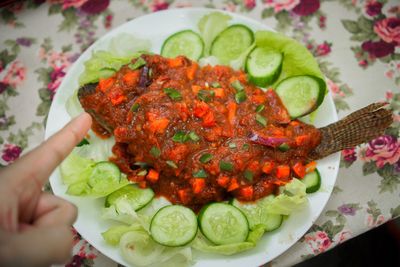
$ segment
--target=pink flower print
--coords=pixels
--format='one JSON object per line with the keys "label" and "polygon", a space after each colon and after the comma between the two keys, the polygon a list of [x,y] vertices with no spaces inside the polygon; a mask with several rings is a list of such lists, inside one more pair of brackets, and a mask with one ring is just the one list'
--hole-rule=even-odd
{"label": "pink flower print", "polygon": [[81,7],[84,3],[88,1],[89,0],[65,0],[61,2],[63,2],[62,10],[63,9],[67,9],[71,7],[77,8]]}
{"label": "pink flower print", "polygon": [[365,10],[366,14],[367,14],[372,17],[377,16],[377,15],[381,14],[382,6],[383,6],[382,3],[379,2],[375,0],[367,0],[365,6]]}
{"label": "pink flower print", "polygon": [[350,163],[351,163],[357,160],[356,151],[355,153],[355,148],[351,148],[349,149],[345,149],[341,152],[344,160]]}
{"label": "pink flower print", "polygon": [[107,15],[105,19],[105,28],[107,29],[111,28],[111,25],[113,17],[112,15]]}
{"label": "pink flower print", "polygon": [[375,221],[374,218],[370,213],[367,217],[367,226],[371,228],[376,227],[380,225],[385,222],[385,219],[383,215],[379,215],[376,219]]}
{"label": "pink flower print", "polygon": [[81,10],[86,13],[91,15],[98,14],[102,12],[107,9],[110,3],[110,0],[86,0],[80,8],[80,10]]}
{"label": "pink flower print", "polygon": [[331,247],[332,243],[327,233],[323,231],[317,231],[305,235],[305,240],[309,247],[310,247],[314,254],[318,254],[328,250]]}
{"label": "pink flower print", "polygon": [[391,91],[387,91],[385,94],[385,99],[389,101],[393,98],[393,92]]}
{"label": "pink flower print", "polygon": [[300,2],[298,5],[294,7],[293,12],[298,15],[301,16],[307,16],[312,14],[316,12],[320,7],[320,1],[318,0],[300,0]]}
{"label": "pink flower print", "polygon": [[341,91],[339,86],[331,80],[330,79],[326,79],[328,87],[328,88],[332,94],[334,96],[332,97],[341,96],[341,97],[345,96],[343,92]]}
{"label": "pink flower print", "polygon": [[369,162],[373,160],[378,168],[382,168],[385,164],[389,164],[394,165],[400,158],[400,144],[399,140],[395,137],[390,135],[383,135],[369,142],[366,149],[365,154],[365,160]]}
{"label": "pink flower print", "polygon": [[396,45],[400,45],[400,18],[393,17],[389,17],[378,21],[375,23],[374,28],[375,33],[384,41],[387,43],[395,43]]}
{"label": "pink flower print", "polygon": [[273,8],[275,13],[277,13],[283,10],[290,11],[296,6],[300,3],[300,0],[264,0],[265,6]]}
{"label": "pink flower print", "polygon": [[164,10],[169,8],[169,3],[162,0],[154,0],[154,2],[152,6],[152,11],[154,12]]}
{"label": "pink flower print", "polygon": [[22,63],[18,61],[14,61],[9,68],[7,73],[3,79],[2,83],[3,82],[6,83],[14,87],[16,87],[22,83],[25,80],[26,76],[26,69],[22,64]]}
{"label": "pink flower print", "polygon": [[368,52],[370,57],[373,58],[379,58],[384,57],[393,53],[396,46],[392,43],[388,43],[384,41],[381,40],[376,42],[371,41],[367,41],[362,43],[361,47],[364,51]]}
{"label": "pink flower print", "polygon": [[47,88],[52,92],[52,96],[54,96],[55,93],[62,81],[62,78],[65,76],[64,67],[60,67],[53,70],[53,71],[50,75],[51,82],[47,85]]}
{"label": "pink flower print", "polygon": [[18,159],[22,151],[22,148],[16,145],[12,144],[6,144],[3,149],[2,152],[2,159],[8,163],[11,163]]}
{"label": "pink flower print", "polygon": [[331,44],[330,44],[326,42],[323,43],[317,46],[316,52],[316,56],[323,56],[328,55],[331,51]]}
{"label": "pink flower print", "polygon": [[251,10],[252,9],[256,6],[256,1],[254,0],[244,0],[244,5],[247,9]]}

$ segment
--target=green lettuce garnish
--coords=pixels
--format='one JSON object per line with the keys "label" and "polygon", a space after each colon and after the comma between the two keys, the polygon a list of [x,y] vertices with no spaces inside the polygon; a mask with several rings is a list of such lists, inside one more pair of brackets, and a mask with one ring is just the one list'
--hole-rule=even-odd
{"label": "green lettuce garnish", "polygon": [[213,41],[217,36],[220,33],[228,26],[228,22],[231,20],[231,16],[218,12],[213,12],[211,13],[206,15],[202,17],[198,23],[198,27],[205,45],[205,56],[209,55],[211,45]]}
{"label": "green lettuce garnish", "polygon": [[255,34],[255,42],[257,47],[264,47],[271,48],[280,52],[284,54],[283,60],[282,71],[280,76],[275,84],[280,83],[278,82],[287,77],[299,75],[313,75],[320,78],[324,80],[324,76],[319,68],[318,64],[312,54],[308,50],[308,49],[294,39],[285,36],[279,33],[268,31],[257,31]]}

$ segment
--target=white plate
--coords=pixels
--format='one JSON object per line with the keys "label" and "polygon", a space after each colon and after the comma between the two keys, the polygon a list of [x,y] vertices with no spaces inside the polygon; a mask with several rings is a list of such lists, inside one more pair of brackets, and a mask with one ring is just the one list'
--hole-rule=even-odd
{"label": "white plate", "polygon": [[[197,8],[162,11],[140,17],[124,24],[105,35],[84,52],[71,68],[57,91],[50,110],[47,122],[45,137],[47,138],[65,125],[70,119],[65,109],[65,104],[68,98],[78,86],[78,78],[83,69],[83,62],[89,58],[93,50],[104,49],[108,46],[109,42],[112,37],[121,33],[130,33],[142,38],[149,39],[152,43],[152,52],[159,53],[162,43],[169,35],[184,29],[192,29],[197,31],[197,23],[202,16],[213,11],[209,9]],[[304,209],[291,215],[283,224],[281,228],[274,232],[265,234],[255,249],[232,256],[224,256],[201,253],[195,253],[195,266],[228,266],[233,267],[238,266],[258,266],[270,261],[291,247],[311,227],[322,211],[330,196],[336,179],[339,167],[339,154],[337,153],[319,161],[318,165],[322,178],[322,188],[316,193],[309,195],[309,205]],[[73,197],[65,194],[66,188],[61,181],[59,172],[57,169],[51,176],[50,181],[54,194],[66,199],[78,206],[79,210],[79,216],[74,226],[82,236],[102,253],[119,263],[125,265],[129,265],[121,256],[119,250],[106,244],[100,234],[110,227],[112,223],[100,219],[100,214],[104,199],[96,199]],[[337,115],[331,95],[327,94],[314,123],[317,126],[324,126],[337,120]],[[254,20],[235,14],[229,13],[233,18],[233,23],[242,23],[254,30],[272,30],[272,29]]]}

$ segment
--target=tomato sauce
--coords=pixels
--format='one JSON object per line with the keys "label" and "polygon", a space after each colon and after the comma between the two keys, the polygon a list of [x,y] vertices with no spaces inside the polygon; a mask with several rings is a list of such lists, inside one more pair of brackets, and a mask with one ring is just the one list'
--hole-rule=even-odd
{"label": "tomato sauce", "polygon": [[160,196],[165,196],[173,203],[182,204],[195,210],[212,201],[222,201],[234,197],[244,201],[253,201],[265,196],[276,193],[278,187],[290,181],[294,177],[301,178],[305,175],[309,162],[306,155],[320,143],[320,132],[314,127],[296,120],[292,121],[286,109],[273,89],[263,90],[248,83],[246,73],[223,66],[202,66],[184,57],[169,59],[156,55],[142,55],[146,65],[132,70],[129,64],[123,67],[112,77],[100,80],[93,93],[80,97],[81,104],[95,119],[93,130],[99,135],[107,137],[112,133],[116,140],[111,161],[115,162],[131,181],[137,182],[141,187],[150,187]]}

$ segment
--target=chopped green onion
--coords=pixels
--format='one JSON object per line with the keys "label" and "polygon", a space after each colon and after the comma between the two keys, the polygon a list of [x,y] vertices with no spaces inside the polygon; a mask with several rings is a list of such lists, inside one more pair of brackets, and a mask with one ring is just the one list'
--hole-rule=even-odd
{"label": "chopped green onion", "polygon": [[251,182],[253,181],[253,172],[249,170],[245,170],[244,172],[244,176],[246,179],[247,180]]}
{"label": "chopped green onion", "polygon": [[157,158],[161,155],[161,153],[160,149],[154,146],[150,149],[150,154]]}
{"label": "chopped green onion", "polygon": [[128,66],[130,69],[135,70],[145,65],[146,65],[146,61],[141,57],[140,57],[134,62],[136,63],[129,63]]}
{"label": "chopped green onion", "polygon": [[174,161],[168,160],[166,161],[167,165],[168,165],[173,168],[175,169],[179,168],[178,167]]}
{"label": "chopped green onion", "polygon": [[267,125],[267,119],[261,115],[260,114],[256,114],[256,120],[260,125],[265,126]]}
{"label": "chopped green onion", "polygon": [[259,113],[265,109],[265,105],[261,104],[256,107],[256,112]]}
{"label": "chopped green onion", "polygon": [[176,100],[181,100],[182,98],[181,93],[175,89],[173,88],[164,88],[164,93],[165,93],[173,100],[178,101]]}
{"label": "chopped green onion", "polygon": [[140,105],[139,103],[134,103],[136,104],[133,104],[130,110],[130,111],[135,112],[139,109]]}
{"label": "chopped green onion", "polygon": [[184,142],[188,141],[189,137],[186,133],[182,131],[177,131],[179,132],[176,132],[172,138],[173,141],[176,142],[184,143]]}
{"label": "chopped green onion", "polygon": [[232,142],[228,144],[229,148],[233,149],[237,147],[236,145],[237,144]]}
{"label": "chopped green onion", "polygon": [[289,150],[290,148],[290,146],[286,143],[282,143],[284,144],[279,145],[278,149],[283,152],[285,152]]}
{"label": "chopped green onion", "polygon": [[142,168],[145,168],[146,169],[150,167],[150,165],[148,163],[144,162],[136,162],[132,165],[138,166]]}
{"label": "chopped green onion", "polygon": [[248,144],[243,144],[242,148],[244,151],[248,151],[250,149],[250,145]]}
{"label": "chopped green onion", "polygon": [[231,83],[231,85],[237,92],[245,90],[244,89],[244,88],[242,84],[237,80],[235,80],[235,81]]}
{"label": "chopped green onion", "polygon": [[137,175],[139,176],[143,176],[147,175],[148,171],[147,170],[144,170],[140,171]]}
{"label": "chopped green onion", "polygon": [[206,178],[208,176],[206,172],[202,169],[201,169],[198,171],[193,173],[193,177],[198,178]]}
{"label": "chopped green onion", "polygon": [[90,144],[87,139],[84,138],[81,142],[76,145],[78,147],[84,146],[85,145],[89,145]]}
{"label": "chopped green onion", "polygon": [[235,94],[235,99],[238,104],[242,103],[243,102],[247,99],[246,92],[244,91],[240,91]]}
{"label": "chopped green onion", "polygon": [[229,162],[223,161],[221,160],[219,164],[220,170],[223,171],[232,171],[233,169],[233,164]]}
{"label": "chopped green onion", "polygon": [[205,102],[210,102],[214,96],[215,94],[215,92],[213,91],[204,90],[200,90],[197,95],[199,99]]}
{"label": "chopped green onion", "polygon": [[188,135],[191,140],[196,142],[197,141],[201,140],[200,139],[200,137],[194,132],[190,132]]}
{"label": "chopped green onion", "polygon": [[216,88],[221,88],[221,86],[219,82],[213,82],[212,84],[211,82],[211,87]]}
{"label": "chopped green onion", "polygon": [[212,154],[206,153],[204,154],[200,157],[199,161],[204,164],[209,162],[213,158]]}

